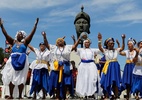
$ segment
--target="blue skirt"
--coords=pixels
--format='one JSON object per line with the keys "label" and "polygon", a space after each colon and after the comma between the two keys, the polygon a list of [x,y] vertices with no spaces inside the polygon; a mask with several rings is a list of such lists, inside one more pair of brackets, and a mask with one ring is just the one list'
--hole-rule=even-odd
{"label": "blue skirt", "polygon": [[112,87],[113,84],[115,84],[118,88],[120,90],[121,76],[120,70],[120,66],[118,62],[110,62],[108,67],[107,72],[105,75],[103,72],[100,83],[102,88],[110,95],[111,95]]}
{"label": "blue skirt", "polygon": [[131,93],[136,94],[134,93],[140,92],[140,96],[142,96],[142,76],[138,75],[134,75],[133,73],[133,80],[132,84]]}
{"label": "blue skirt", "polygon": [[127,63],[124,68],[124,70],[122,80],[121,91],[125,90],[126,89],[126,85],[128,85],[132,86],[132,83],[133,79],[132,81],[133,77],[132,79],[133,73],[132,75],[133,69],[135,65],[134,63]]}
{"label": "blue skirt", "polygon": [[49,76],[48,69],[43,68],[41,69],[34,69],[33,73],[33,77],[32,84],[30,91],[30,95],[36,90],[34,89],[38,89],[35,91],[38,92],[42,89],[44,88],[47,94],[48,90],[48,82]]}
{"label": "blue skirt", "polygon": [[60,94],[61,98],[65,98],[64,97],[63,95],[65,91],[63,90],[64,88],[64,86],[69,86],[69,91],[72,97],[74,94],[74,84],[72,72],[70,69],[70,74],[63,73],[63,79],[60,85]]}
{"label": "blue skirt", "polygon": [[59,85],[59,81],[58,83],[59,77],[59,71],[56,71],[52,70],[49,77],[49,90],[48,91],[50,96],[52,96],[54,94],[54,90],[55,88],[59,89],[60,88]]}

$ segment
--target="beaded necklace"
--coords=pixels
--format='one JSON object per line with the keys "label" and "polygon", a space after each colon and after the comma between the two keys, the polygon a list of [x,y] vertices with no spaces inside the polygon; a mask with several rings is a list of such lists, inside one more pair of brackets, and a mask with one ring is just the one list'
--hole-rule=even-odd
{"label": "beaded necklace", "polygon": [[[57,60],[59,60],[62,56],[63,50],[64,52],[64,46],[62,51],[59,47],[57,47],[55,53]],[[57,51],[59,48],[60,54],[59,58],[57,52]]]}
{"label": "beaded necklace", "polygon": [[113,53],[112,51],[112,57],[109,52],[112,50],[107,50],[108,52],[108,56],[106,56],[110,59],[109,60],[115,59],[114,58],[115,49],[114,52],[112,49]]}

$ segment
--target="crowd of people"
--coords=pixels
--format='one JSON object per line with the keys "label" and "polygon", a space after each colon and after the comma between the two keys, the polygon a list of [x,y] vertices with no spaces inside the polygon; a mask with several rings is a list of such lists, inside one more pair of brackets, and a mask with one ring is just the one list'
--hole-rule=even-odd
{"label": "crowd of people", "polygon": [[[37,18],[34,26],[30,34],[27,36],[26,32],[21,30],[17,32],[15,38],[13,38],[9,35],[5,29],[1,17],[0,19],[0,26],[3,34],[10,45],[12,45],[12,48],[10,56],[5,65],[2,71],[2,79],[4,86],[7,86],[9,90],[9,94],[5,99],[14,99],[14,90],[17,86],[18,92],[18,98],[21,99],[23,98],[22,92],[27,81],[27,77],[30,77],[30,82],[28,82],[31,86],[29,95],[33,95],[33,99],[37,99],[37,94],[42,91],[42,99],[46,99],[47,94],[53,99],[67,99],[67,94],[69,94],[73,99],[76,95],[78,97],[82,97],[86,99],[96,99],[95,94],[101,95],[103,100],[111,98],[112,100],[119,99],[122,91],[126,90],[127,92],[126,99],[128,100],[130,98],[130,94],[134,94],[137,100],[142,96],[142,63],[142,41],[135,42],[137,41],[130,37],[127,42],[128,50],[124,50],[125,48],[125,34],[122,35],[122,43],[121,47],[117,40],[118,48],[114,48],[115,40],[111,38],[106,39],[102,46],[102,35],[100,32],[98,35],[98,48],[90,48],[91,40],[87,37],[80,40],[84,37],[85,33],[79,37],[76,42],[74,35],[72,38],[74,42],[73,45],[67,45],[64,39],[66,37],[58,38],[55,45],[49,44],[48,40],[46,37],[46,33],[42,31],[43,42],[39,43],[39,48],[33,47],[30,43],[35,33],[38,24],[39,18]],[[120,65],[117,59],[119,55],[126,56],[126,64],[124,67],[124,71],[122,76],[121,74]],[[79,67],[75,67],[75,62],[70,60],[71,52],[74,51],[80,58],[80,62],[78,66]],[[34,52],[36,56],[35,60],[29,65],[28,56],[31,51]],[[102,58],[99,59],[99,63],[96,63],[94,60],[97,54],[103,54]],[[77,48],[81,40],[83,42],[83,48]],[[28,74],[29,68],[31,72],[31,75]],[[30,51],[26,52],[29,47]],[[137,47],[135,46],[137,43]]]}

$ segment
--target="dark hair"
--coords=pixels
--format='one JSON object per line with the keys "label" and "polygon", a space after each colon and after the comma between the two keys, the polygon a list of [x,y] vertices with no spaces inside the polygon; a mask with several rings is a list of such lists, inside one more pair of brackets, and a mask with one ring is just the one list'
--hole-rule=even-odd
{"label": "dark hair", "polygon": [[46,43],[42,42],[38,45],[40,46],[41,45],[46,45],[44,44]]}
{"label": "dark hair", "polygon": [[107,42],[107,38],[104,42],[104,44],[103,48],[108,49],[107,43],[106,40]]}
{"label": "dark hair", "polygon": [[142,41],[141,39],[137,44],[138,48],[140,44]]}

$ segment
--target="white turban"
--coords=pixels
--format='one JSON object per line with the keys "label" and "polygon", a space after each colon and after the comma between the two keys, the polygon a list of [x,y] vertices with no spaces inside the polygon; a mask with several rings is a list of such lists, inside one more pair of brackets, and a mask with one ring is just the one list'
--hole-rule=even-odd
{"label": "white turban", "polygon": [[25,31],[21,30],[19,31],[18,30],[15,36],[15,40],[17,40],[17,35],[20,33],[18,32],[22,33],[23,37],[23,40],[22,38],[21,42],[25,42],[24,41],[27,35]]}

